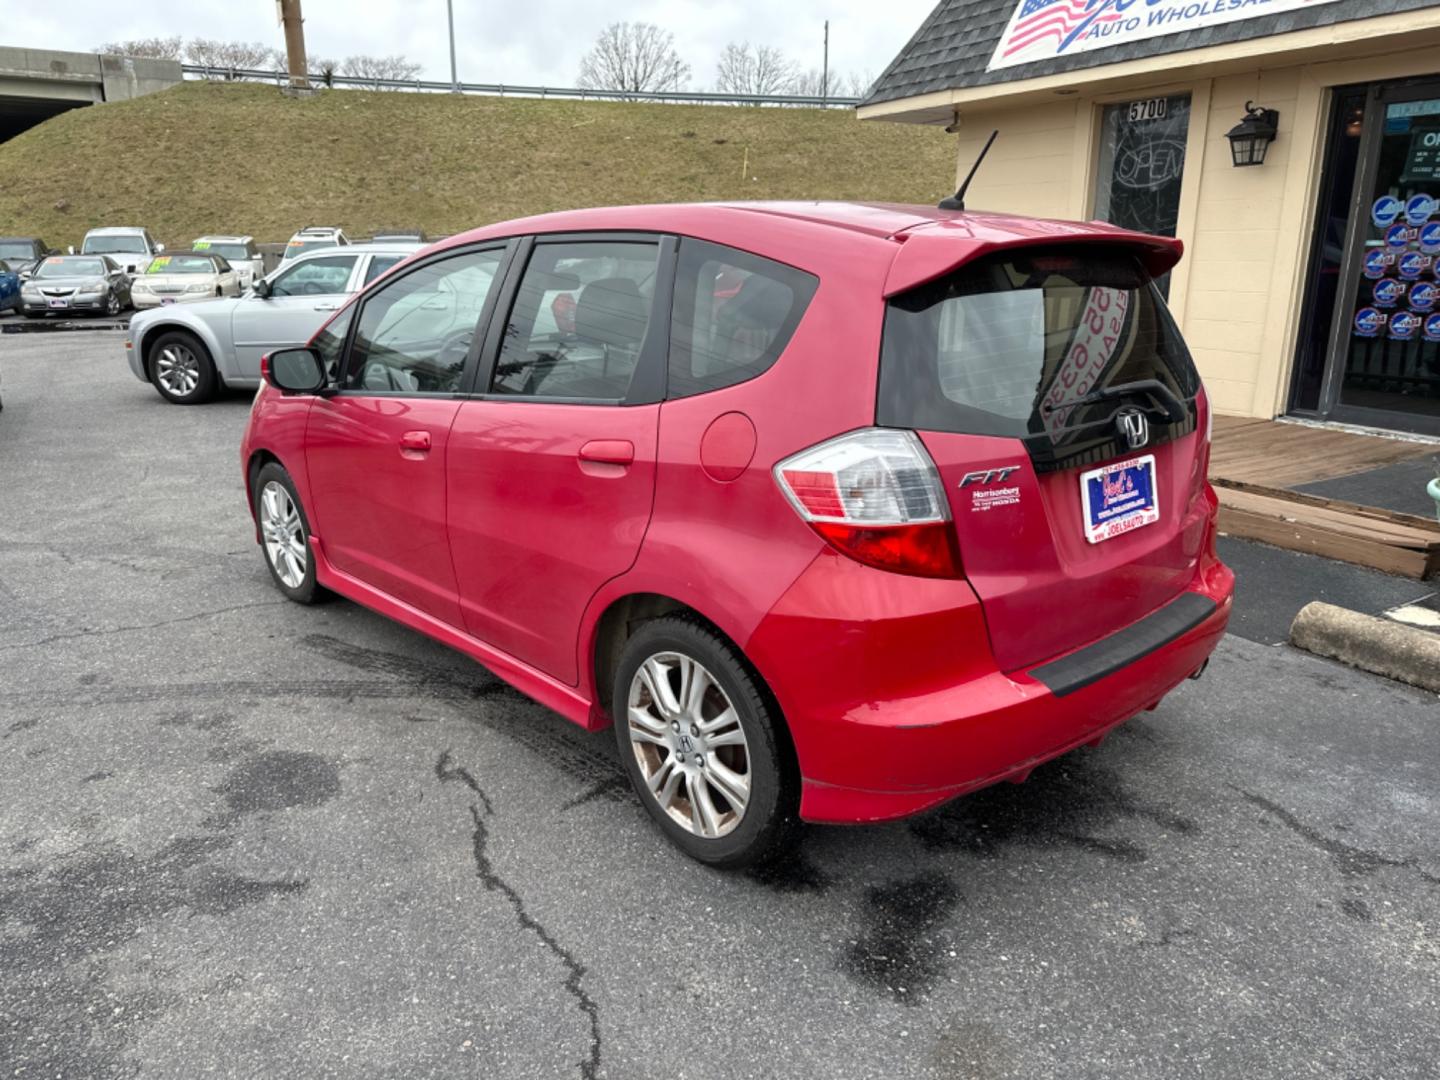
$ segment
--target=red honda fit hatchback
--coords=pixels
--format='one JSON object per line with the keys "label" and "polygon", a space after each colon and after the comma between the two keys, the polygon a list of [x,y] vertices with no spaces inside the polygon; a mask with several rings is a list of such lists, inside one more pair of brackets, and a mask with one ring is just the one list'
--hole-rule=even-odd
{"label": "red honda fit hatchback", "polygon": [[1180,243],[1109,227],[907,207],[792,203],[609,208],[556,214],[487,227],[433,246],[370,285],[305,348],[270,355],[241,452],[257,532],[277,587],[302,604],[338,592],[468,654],[540,702],[592,731],[614,723],[625,769],[657,824],[690,855],[716,865],[742,866],[778,849],[797,820],[862,823],[908,815],[1001,779],[1022,779],[1037,763],[1099,738],[1202,670],[1228,622],[1234,578],[1214,552],[1216,499],[1206,479],[1211,413],[1197,374],[1156,285],[1180,257]]}

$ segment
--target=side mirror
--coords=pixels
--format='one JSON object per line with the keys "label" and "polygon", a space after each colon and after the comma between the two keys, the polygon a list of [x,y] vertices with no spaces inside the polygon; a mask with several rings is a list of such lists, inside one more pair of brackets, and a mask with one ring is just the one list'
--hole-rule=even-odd
{"label": "side mirror", "polygon": [[254,282],[252,289],[254,295],[262,299],[267,299],[271,297],[272,293],[271,284],[265,278],[257,278]]}
{"label": "side mirror", "polygon": [[275,351],[262,360],[262,377],[275,388],[285,393],[308,394],[317,393],[325,387],[327,381],[324,365],[318,351],[310,348],[295,348]]}
{"label": "side mirror", "polygon": [[166,248],[164,244],[158,243],[156,245],[156,253],[161,254],[165,252]]}

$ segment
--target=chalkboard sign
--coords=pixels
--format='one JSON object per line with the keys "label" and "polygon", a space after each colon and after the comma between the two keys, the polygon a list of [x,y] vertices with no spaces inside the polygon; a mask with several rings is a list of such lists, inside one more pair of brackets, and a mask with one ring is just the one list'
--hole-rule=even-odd
{"label": "chalkboard sign", "polygon": [[1440,128],[1419,129],[1412,134],[1409,149],[1400,183],[1404,184],[1436,181],[1440,179]]}

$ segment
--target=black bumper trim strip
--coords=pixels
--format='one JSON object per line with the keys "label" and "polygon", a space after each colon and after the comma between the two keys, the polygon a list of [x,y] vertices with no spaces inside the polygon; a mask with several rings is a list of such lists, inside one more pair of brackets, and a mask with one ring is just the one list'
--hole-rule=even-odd
{"label": "black bumper trim strip", "polygon": [[1197,593],[1187,592],[1140,621],[1070,655],[1030,670],[1028,675],[1047,686],[1057,698],[1073,693],[1118,671],[1169,643],[1204,622],[1217,608],[1216,602]]}

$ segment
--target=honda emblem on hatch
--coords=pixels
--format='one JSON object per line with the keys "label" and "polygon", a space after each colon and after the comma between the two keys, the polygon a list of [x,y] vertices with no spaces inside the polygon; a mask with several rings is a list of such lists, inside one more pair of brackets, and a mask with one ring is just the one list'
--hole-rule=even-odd
{"label": "honda emblem on hatch", "polygon": [[1116,414],[1116,423],[1120,436],[1126,440],[1130,450],[1142,449],[1149,441],[1148,419],[1144,412],[1134,407],[1125,407]]}

